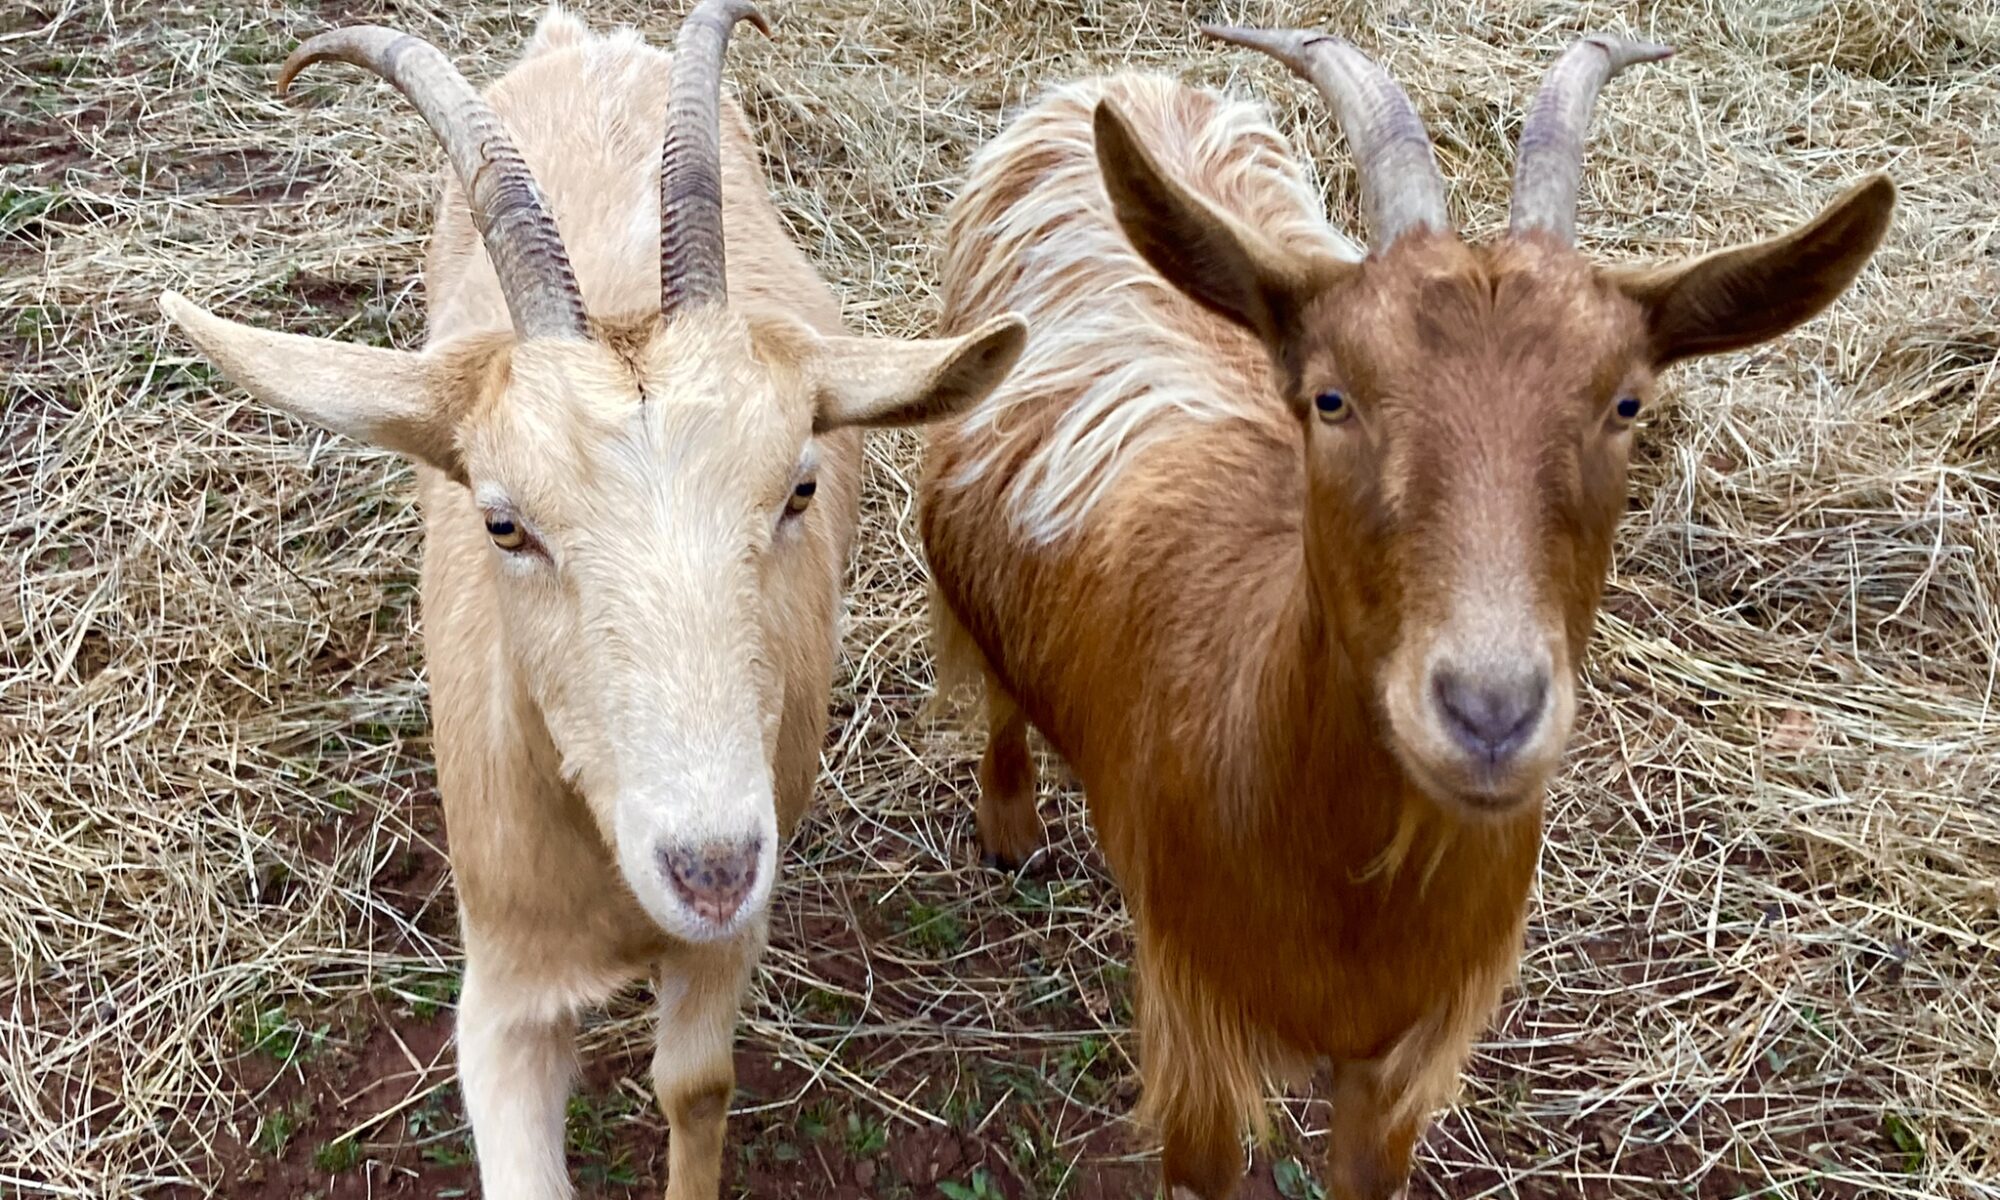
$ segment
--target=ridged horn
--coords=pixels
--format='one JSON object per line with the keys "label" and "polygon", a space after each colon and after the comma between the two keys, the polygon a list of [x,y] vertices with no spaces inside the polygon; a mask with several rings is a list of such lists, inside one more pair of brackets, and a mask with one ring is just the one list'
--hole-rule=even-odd
{"label": "ridged horn", "polygon": [[467,194],[473,218],[492,261],[517,333],[523,337],[579,339],[588,337],[585,311],[568,258],[540,190],[497,115],[438,49],[425,40],[387,27],[362,25],[333,30],[305,41],[285,62],[278,81],[278,94],[284,95],[299,72],[318,61],[335,60],[366,68],[398,89],[422,115],[449,158]]}
{"label": "ridged horn", "polygon": [[721,177],[720,126],[721,64],[730,34],[738,20],[748,20],[768,37],[771,26],[750,0],[703,0],[682,22],[676,39],[661,161],[661,311],[670,316],[681,309],[726,300],[726,286]]}
{"label": "ridged horn", "polygon": [[1200,28],[1209,37],[1254,49],[1272,57],[1315,86],[1329,102],[1356,161],[1373,246],[1385,248],[1406,232],[1421,226],[1441,231],[1449,228],[1443,185],[1428,134],[1406,92],[1383,69],[1344,39],[1308,30],[1205,26]]}
{"label": "ridged horn", "polygon": [[1515,234],[1537,231],[1552,234],[1566,244],[1574,244],[1585,138],[1600,88],[1613,76],[1633,64],[1662,60],[1674,53],[1669,46],[1594,33],[1579,40],[1552,65],[1531,104],[1520,135],[1510,213],[1510,231]]}

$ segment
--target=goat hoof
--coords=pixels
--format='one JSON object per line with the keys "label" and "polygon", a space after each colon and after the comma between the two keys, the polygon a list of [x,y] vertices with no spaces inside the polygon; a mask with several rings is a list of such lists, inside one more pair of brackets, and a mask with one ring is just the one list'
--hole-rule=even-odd
{"label": "goat hoof", "polygon": [[986,868],[998,871],[1012,873],[1018,871],[1020,864],[1010,856],[996,851],[983,851],[980,858],[981,864]]}
{"label": "goat hoof", "polygon": [[1023,858],[999,851],[982,851],[981,864],[989,869],[1032,879],[1040,879],[1052,873],[1052,857],[1043,846]]}

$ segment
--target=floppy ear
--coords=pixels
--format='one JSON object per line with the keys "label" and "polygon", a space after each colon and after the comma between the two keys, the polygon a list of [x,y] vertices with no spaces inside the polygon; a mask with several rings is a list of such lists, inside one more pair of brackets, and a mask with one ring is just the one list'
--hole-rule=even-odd
{"label": "floppy ear", "polygon": [[1781,237],[1708,255],[1683,264],[1612,273],[1613,281],[1644,308],[1656,366],[1690,357],[1732,351],[1777,338],[1823,311],[1851,284],[1883,239],[1895,203],[1896,191],[1888,176],[1876,174],[1854,186],[1812,220]]}
{"label": "floppy ear", "polygon": [[158,300],[163,311],[227,377],[264,402],[330,430],[413,457],[463,480],[455,438],[458,420],[505,363],[506,338],[480,339],[414,353],[361,346],[331,340],[267,331],[220,318],[176,293],[167,292]]}
{"label": "floppy ear", "polygon": [[1009,313],[988,321],[970,334],[953,338],[909,340],[844,337],[818,337],[806,366],[814,388],[816,433],[852,426],[877,427],[917,425],[963,413],[988,395],[1009,373],[1026,343],[1026,324],[1020,317]]}
{"label": "floppy ear", "polygon": [[1130,125],[1110,100],[1101,100],[1094,111],[1094,138],[1100,173],[1116,219],[1139,254],[1172,285],[1197,302],[1278,346],[1293,332],[1297,310],[1317,291],[1316,278],[1330,269],[1327,263],[1301,262],[1297,255],[1288,255],[1262,235],[1185,188],[1154,160]]}

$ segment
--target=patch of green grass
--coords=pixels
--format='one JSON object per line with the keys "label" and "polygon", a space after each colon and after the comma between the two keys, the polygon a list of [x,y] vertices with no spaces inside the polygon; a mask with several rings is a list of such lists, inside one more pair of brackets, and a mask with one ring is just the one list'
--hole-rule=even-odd
{"label": "patch of green grass", "polygon": [[319,1169],[330,1174],[335,1174],[350,1170],[359,1165],[364,1157],[361,1145],[352,1138],[343,1138],[322,1144],[314,1152],[314,1162]]}
{"label": "patch of green grass", "polygon": [[934,956],[942,956],[954,953],[963,947],[967,933],[963,923],[947,909],[920,902],[912,902],[904,913],[903,926],[911,944],[920,950]]}
{"label": "patch of green grass", "polygon": [[573,1095],[568,1103],[566,1129],[569,1152],[579,1160],[578,1175],[581,1180],[596,1187],[637,1185],[638,1173],[629,1150],[618,1143],[615,1136],[617,1126],[634,1115],[639,1105],[621,1090],[600,1097]]}
{"label": "patch of green grass", "polygon": [[1070,976],[1064,971],[1054,968],[1038,957],[1032,957],[1021,965],[1021,971],[1026,977],[1027,1007],[1050,1010],[1056,1014],[1062,1014],[1071,1008],[1077,998]]}
{"label": "patch of green grass", "polygon": [[851,1156],[859,1158],[873,1157],[887,1147],[887,1128],[875,1117],[856,1112],[849,1112],[846,1123],[845,1146]]}
{"label": "patch of green grass", "polygon": [[1021,1175],[1038,1180],[1045,1188],[1049,1185],[1048,1177],[1052,1161],[1056,1168],[1056,1177],[1060,1179],[1061,1165],[1053,1145],[1047,1143],[1037,1131],[1017,1122],[1008,1124],[1007,1131],[1012,1160]]}
{"label": "patch of green grass", "polygon": [[1027,1066],[1018,1064],[995,1064],[989,1068],[989,1077],[1001,1088],[1010,1093],[1018,1101],[1024,1104],[1033,1105],[1047,1098],[1044,1092],[1045,1082],[1037,1071]]}
{"label": "patch of green grass", "polygon": [[849,997],[817,987],[808,989],[802,1001],[802,1006],[806,1013],[829,1024],[852,1025],[859,1015],[857,1006]]}
{"label": "patch of green grass", "polygon": [[462,1135],[455,1135],[422,1148],[421,1157],[427,1162],[444,1167],[470,1166],[476,1161],[469,1137]]}
{"label": "patch of green grass", "polygon": [[1054,907],[1050,885],[1046,882],[1020,875],[1015,880],[1012,892],[1006,901],[1009,906],[1023,913],[1046,913]]}
{"label": "patch of green grass", "polygon": [[252,1147],[257,1153],[270,1157],[278,1157],[293,1139],[300,1128],[311,1118],[312,1106],[308,1099],[301,1097],[290,1104],[266,1114],[252,1139]]}
{"label": "patch of green grass", "polygon": [[798,1131],[806,1138],[816,1141],[823,1140],[834,1127],[834,1111],[830,1100],[821,1099],[801,1109],[797,1122]]}
{"label": "patch of green grass", "polygon": [[948,1180],[939,1182],[938,1189],[949,1200],[1004,1200],[1004,1192],[986,1168],[978,1167],[963,1181]]}
{"label": "patch of green grass", "polygon": [[1885,1135],[1895,1147],[1901,1156],[1903,1170],[1908,1174],[1919,1174],[1926,1160],[1926,1149],[1923,1137],[1912,1121],[1898,1113],[1886,1112],[1883,1117],[1883,1129]]}
{"label": "patch of green grass", "polygon": [[976,1074],[962,1073],[954,1080],[941,1081],[940,1086],[944,1093],[935,1103],[937,1110],[954,1130],[967,1133],[983,1114],[981,1078]]}
{"label": "patch of green grass", "polygon": [[66,82],[70,76],[98,65],[91,57],[81,53],[50,53],[39,60],[28,64],[26,69],[29,75],[62,80]]}
{"label": "patch of green grass", "polygon": [[1288,1200],[1325,1200],[1325,1190],[1296,1158],[1288,1156],[1273,1162],[1273,1181],[1281,1196]]}
{"label": "patch of green grass", "polygon": [[1064,1158],[1057,1147],[1051,1142],[1038,1157],[1033,1195],[1053,1200],[1060,1196],[1065,1182],[1072,1177],[1073,1161]]}
{"label": "patch of green grass", "polygon": [[1133,991],[1130,966],[1123,963],[1108,963],[1097,970],[1098,982],[1108,1000],[1113,1019],[1121,1025],[1129,1027],[1134,1020]]}
{"label": "patch of green grass", "polygon": [[308,1063],[323,1050],[331,1027],[325,1023],[309,1029],[281,1004],[269,1003],[250,1007],[239,1016],[237,1024],[238,1038],[247,1052],[262,1052],[281,1064]]}
{"label": "patch of green grass", "polygon": [[1109,1088],[1111,1081],[1105,1077],[1101,1068],[1107,1059],[1107,1044],[1103,1038],[1093,1035],[1086,1035],[1064,1047],[1057,1057],[1055,1068],[1056,1079],[1079,1097],[1091,1101],[1099,1100]]}
{"label": "patch of green grass", "polygon": [[283,60],[284,54],[263,28],[254,25],[241,28],[233,39],[229,40],[224,51],[224,58],[228,61],[242,66],[263,67]]}
{"label": "patch of green grass", "polygon": [[411,1138],[423,1145],[420,1154],[427,1162],[442,1166],[470,1165],[474,1160],[468,1132],[461,1128],[461,1122],[449,1102],[454,1090],[449,1084],[433,1092],[421,1103],[409,1111],[405,1118],[405,1127]]}
{"label": "patch of green grass", "polygon": [[325,798],[331,807],[341,814],[350,815],[357,811],[360,803],[368,799],[365,793],[341,783]]}
{"label": "patch of green grass", "polygon": [[[46,328],[53,328],[53,311],[39,306],[24,305],[15,312],[11,328],[14,336],[24,341],[32,341]],[[17,194],[0,189],[0,237],[5,237],[12,227],[18,211],[8,208],[10,197]]]}
{"label": "patch of green grass", "polygon": [[456,1003],[462,984],[462,977],[458,971],[420,971],[400,978],[386,988],[387,993],[405,1004],[412,1016],[425,1021],[431,1020]]}

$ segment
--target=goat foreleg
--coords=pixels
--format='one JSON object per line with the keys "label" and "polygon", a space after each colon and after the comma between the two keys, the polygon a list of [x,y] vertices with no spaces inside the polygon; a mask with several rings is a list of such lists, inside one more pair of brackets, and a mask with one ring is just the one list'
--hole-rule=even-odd
{"label": "goat foreleg", "polygon": [[975,818],[986,863],[1007,870],[1023,869],[1044,846],[1044,827],[1037,810],[1037,770],[1027,741],[1028,721],[1012,697],[989,677],[986,698],[989,733],[987,747],[978,770],[979,794]]}
{"label": "goat foreleg", "polygon": [[514,979],[496,973],[470,942],[457,1028],[461,1088],[473,1132],[483,1195],[489,1200],[567,1200],[573,1194],[564,1157],[565,1110],[575,1069],[575,1025],[572,1009],[560,999],[532,992]]}
{"label": "goat foreleg", "polygon": [[658,985],[660,996],[656,1046],[652,1068],[655,1089],[670,1129],[667,1200],[715,1200],[720,1191],[721,1162],[729,1105],[734,1086],[733,1039],[737,1014],[753,968],[764,945],[762,923],[731,942],[678,947],[662,965]]}

